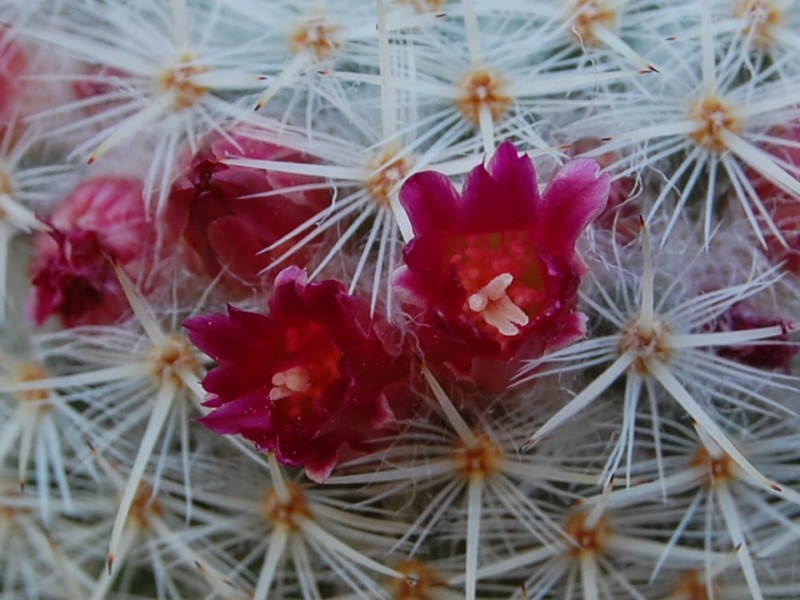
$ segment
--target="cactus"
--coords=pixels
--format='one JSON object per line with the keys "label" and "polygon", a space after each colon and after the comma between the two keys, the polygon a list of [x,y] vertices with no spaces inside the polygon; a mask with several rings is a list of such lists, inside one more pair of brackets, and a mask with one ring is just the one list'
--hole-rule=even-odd
{"label": "cactus", "polygon": [[6,0],[0,7],[0,532],[0,598],[160,598],[448,600],[794,598],[800,585],[800,393],[796,326],[800,306],[800,13],[793,0],[292,0]]}

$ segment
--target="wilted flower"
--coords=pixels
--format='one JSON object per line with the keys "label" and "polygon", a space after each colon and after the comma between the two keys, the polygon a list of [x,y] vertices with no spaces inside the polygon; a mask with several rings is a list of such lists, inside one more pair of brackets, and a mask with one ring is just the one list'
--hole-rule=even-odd
{"label": "wilted flower", "polygon": [[[317,481],[325,480],[339,459],[374,449],[376,437],[387,435],[386,427],[395,422],[394,410],[404,408],[395,401],[395,393],[402,391],[409,372],[409,361],[392,350],[385,324],[370,321],[367,307],[348,293],[340,282],[332,280],[309,283],[304,272],[295,266],[281,271],[276,280],[268,316],[229,307],[228,314],[214,314],[188,319],[185,324],[192,342],[218,362],[218,366],[209,372],[203,383],[210,396],[206,405],[216,409],[200,421],[217,433],[242,435],[256,444],[259,449],[273,451],[284,465],[304,466],[309,477]],[[396,399],[407,403],[407,393]]]}
{"label": "wilted flower", "polygon": [[[224,164],[225,158],[240,157],[267,160],[289,160],[297,162],[311,162],[297,152],[256,140],[237,136],[232,139],[217,139],[200,150],[193,158],[189,167],[173,186],[169,201],[170,219],[189,247],[190,261],[200,271],[215,277],[222,269],[241,285],[256,286],[261,282],[260,273],[288,247],[288,243],[263,253],[269,246],[328,206],[332,196],[325,182],[310,177]],[[291,261],[301,265],[307,261],[307,252],[297,252]]]}
{"label": "wilted flower", "polygon": [[30,271],[34,288],[28,302],[27,312],[30,319],[40,325],[52,315],[57,314],[67,326],[113,323],[129,311],[129,305],[113,268],[112,261],[116,261],[134,280],[143,275],[151,263],[155,234],[154,224],[146,219],[139,181],[124,178],[105,177],[85,181],[57,208],[48,221],[50,232],[38,234],[35,241],[36,253]]}
{"label": "wilted flower", "polygon": [[584,316],[576,309],[577,291],[585,268],[575,249],[576,240],[587,225],[605,208],[609,192],[609,176],[599,174],[598,164],[589,160],[572,160],[553,177],[543,196],[539,195],[535,170],[529,158],[520,156],[512,143],[502,143],[487,168],[479,166],[468,175],[461,196],[445,176],[434,172],[417,173],[401,190],[401,202],[408,212],[415,234],[404,250],[405,265],[395,276],[395,286],[419,327],[416,332],[428,363],[444,362],[460,376],[470,376],[483,386],[495,387],[502,378],[496,366],[485,370],[487,362],[506,362],[522,352],[526,358],[577,340],[585,334]]}

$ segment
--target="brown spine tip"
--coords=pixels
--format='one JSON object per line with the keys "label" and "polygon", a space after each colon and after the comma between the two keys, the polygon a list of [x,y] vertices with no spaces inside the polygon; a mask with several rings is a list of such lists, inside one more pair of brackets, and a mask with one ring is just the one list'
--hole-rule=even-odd
{"label": "brown spine tip", "polygon": [[93,155],[88,158],[87,163],[89,165],[91,165],[96,161],[97,157]]}
{"label": "brown spine tip", "polygon": [[107,561],[107,567],[109,575],[112,573],[113,566],[114,560],[115,558],[113,554],[109,554]]}

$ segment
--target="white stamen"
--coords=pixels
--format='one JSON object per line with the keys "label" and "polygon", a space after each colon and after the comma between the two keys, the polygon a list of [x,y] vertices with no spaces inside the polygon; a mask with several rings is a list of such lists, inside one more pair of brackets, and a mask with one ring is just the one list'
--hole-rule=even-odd
{"label": "white stamen", "polygon": [[275,373],[270,382],[275,386],[270,392],[269,396],[270,400],[276,400],[307,391],[311,388],[311,384],[308,372],[303,366],[297,366],[286,370]]}
{"label": "white stamen", "polygon": [[493,279],[478,292],[469,297],[468,304],[470,310],[479,313],[488,324],[494,327],[503,335],[511,337],[520,333],[517,325],[524,326],[529,323],[529,318],[508,296],[506,291],[513,281],[513,276],[509,273],[503,273]]}

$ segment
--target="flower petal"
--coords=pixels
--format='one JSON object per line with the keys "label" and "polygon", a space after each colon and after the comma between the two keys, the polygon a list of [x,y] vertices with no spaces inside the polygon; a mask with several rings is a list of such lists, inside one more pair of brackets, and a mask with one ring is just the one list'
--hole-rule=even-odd
{"label": "flower petal", "polygon": [[595,161],[587,159],[577,159],[568,163],[556,173],[544,192],[538,213],[537,224],[537,231],[544,247],[560,250],[571,250],[582,230],[605,209],[610,191],[610,176],[599,172],[599,166]]}
{"label": "flower petal", "polygon": [[509,142],[504,142],[498,148],[487,169],[480,165],[471,172],[464,182],[462,211],[463,231],[473,233],[528,228],[537,219],[537,207],[540,201],[535,170],[530,159],[525,155],[519,155],[514,145]]}

